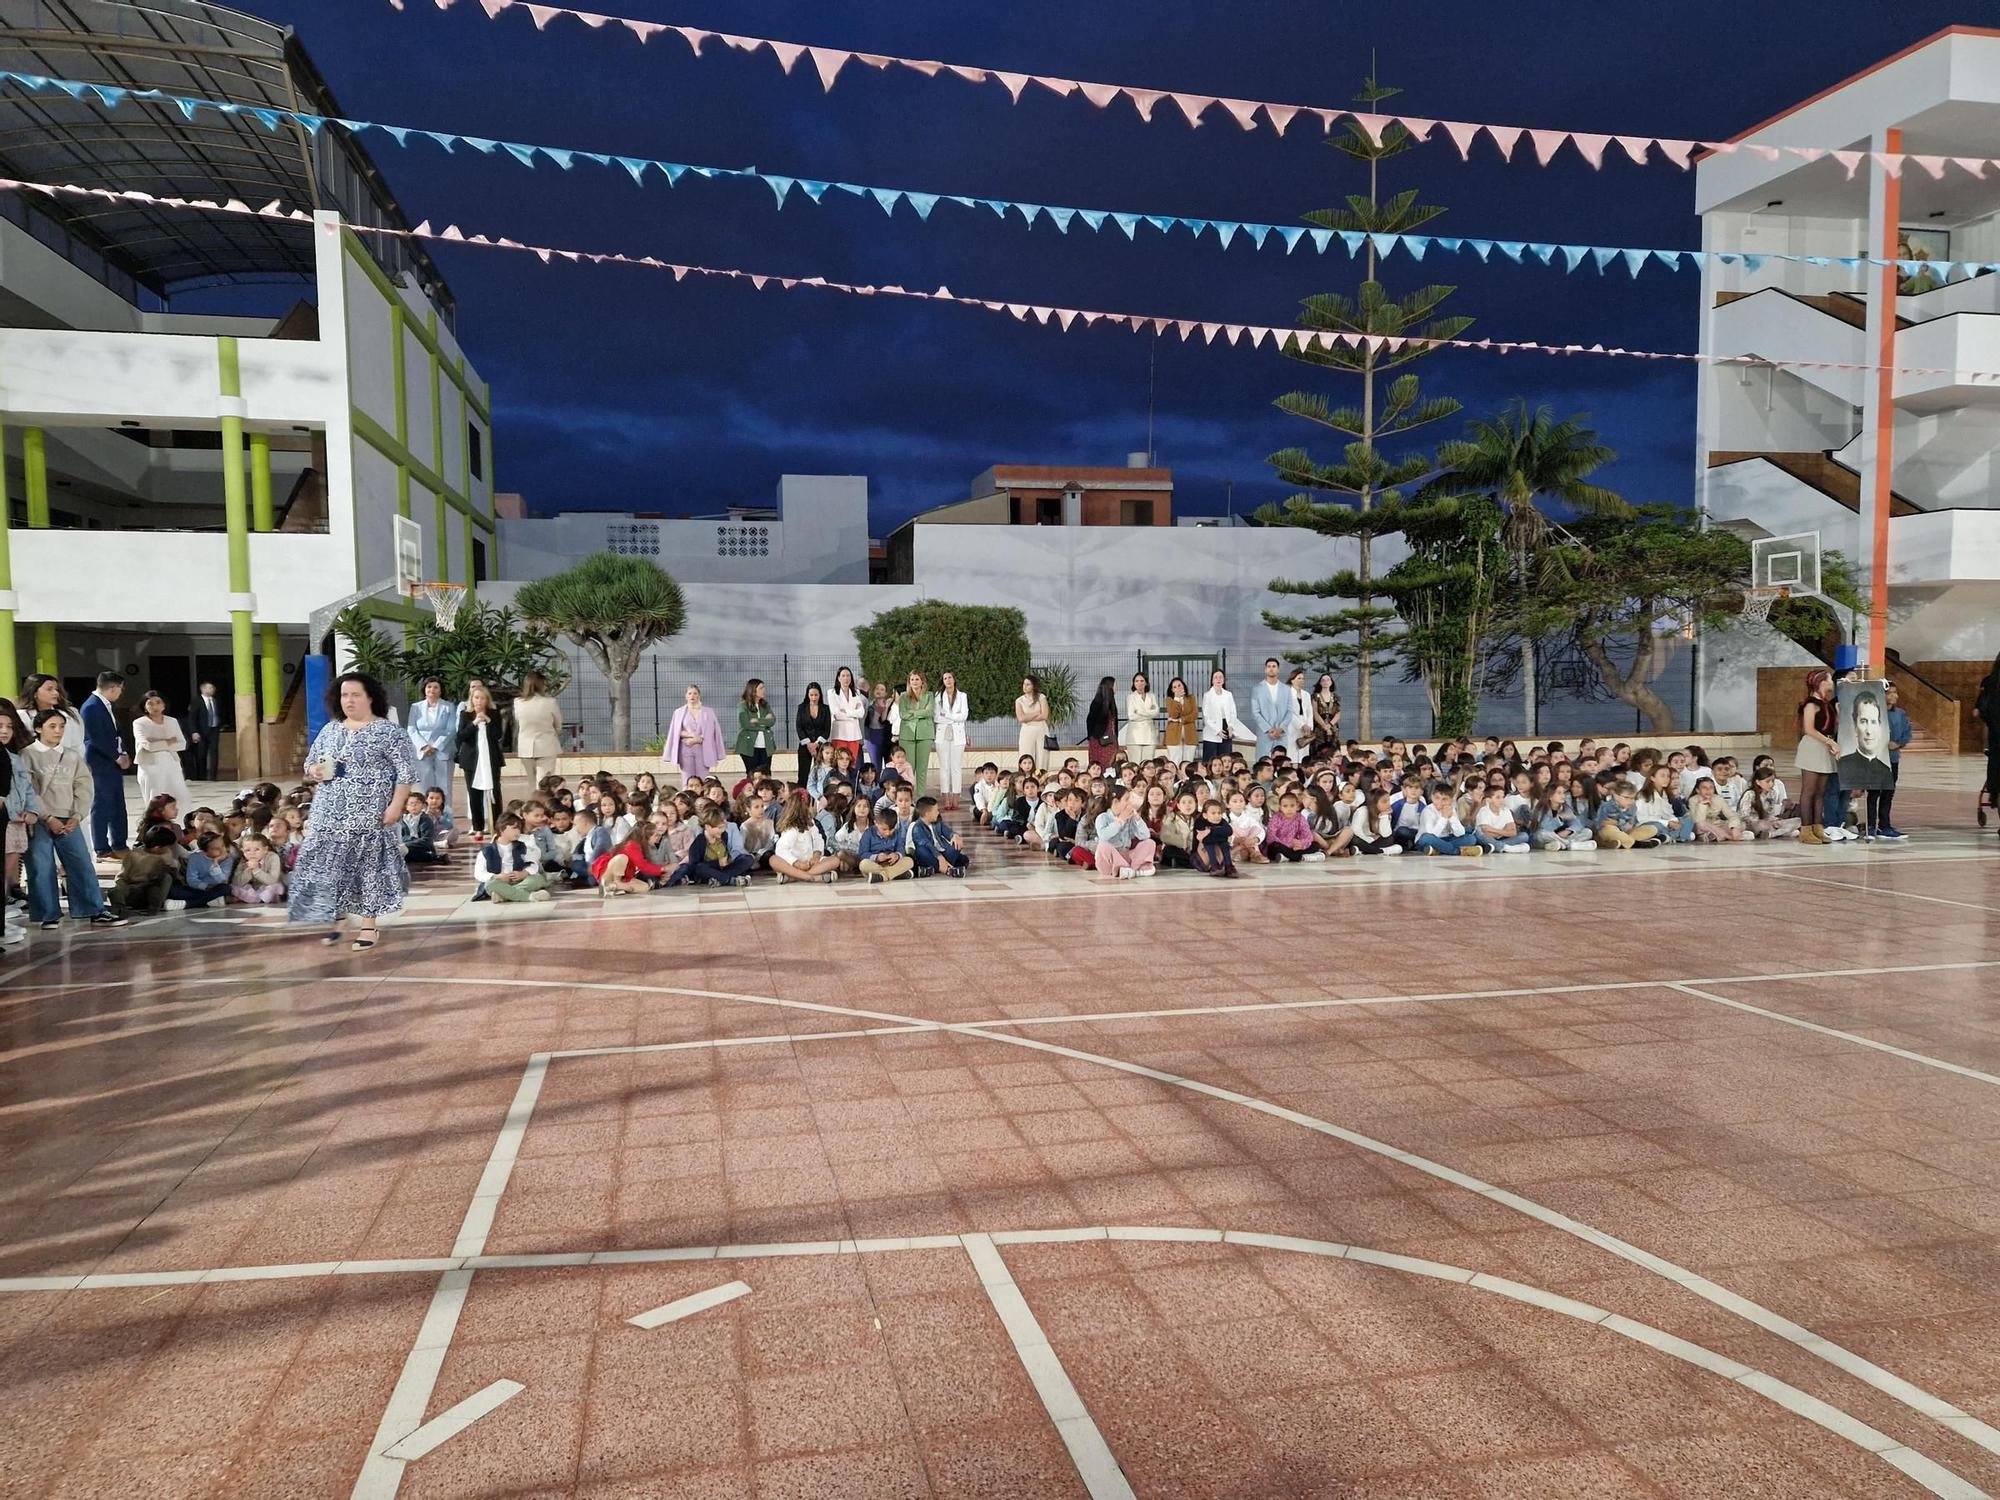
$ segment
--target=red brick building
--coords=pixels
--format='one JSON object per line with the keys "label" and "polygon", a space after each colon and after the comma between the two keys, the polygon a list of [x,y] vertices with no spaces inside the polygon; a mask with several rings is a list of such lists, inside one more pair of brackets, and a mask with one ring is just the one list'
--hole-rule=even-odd
{"label": "red brick building", "polygon": [[913,528],[917,525],[1173,526],[1173,476],[1170,468],[1146,466],[1144,454],[1133,454],[1124,467],[1096,466],[996,464],[972,479],[969,498],[922,513],[893,533],[887,542],[889,581],[910,581]]}

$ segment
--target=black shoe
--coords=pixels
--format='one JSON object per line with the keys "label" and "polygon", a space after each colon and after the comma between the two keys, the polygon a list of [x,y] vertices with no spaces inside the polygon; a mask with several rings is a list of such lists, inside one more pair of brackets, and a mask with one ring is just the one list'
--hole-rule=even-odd
{"label": "black shoe", "polygon": [[59,918],[58,918],[43,921],[39,925],[41,930],[47,931],[58,930],[62,924]]}
{"label": "black shoe", "polygon": [[90,919],[90,925],[101,928],[110,927],[123,927],[129,925],[129,920],[122,914],[105,911],[98,914]]}
{"label": "black shoe", "polygon": [[474,902],[482,902],[491,900],[490,894],[483,888],[470,899]]}

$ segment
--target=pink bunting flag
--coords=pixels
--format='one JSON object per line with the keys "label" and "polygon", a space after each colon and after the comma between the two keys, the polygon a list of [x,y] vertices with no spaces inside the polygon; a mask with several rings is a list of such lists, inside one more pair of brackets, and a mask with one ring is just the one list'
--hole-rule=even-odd
{"label": "pink bunting flag", "polygon": [[1541,165],[1548,166],[1567,137],[1564,132],[1548,130],[1531,129],[1527,132],[1532,142],[1538,159]]}
{"label": "pink bunting flag", "polygon": [[1431,130],[1438,124],[1434,120],[1411,117],[1396,117],[1398,121],[1414,140],[1421,142],[1427,141]]}
{"label": "pink bunting flag", "polygon": [[1298,112],[1298,108],[1294,106],[1265,103],[1262,107],[1266,117],[1277,134],[1281,137]]}
{"label": "pink bunting flag", "polygon": [[526,8],[529,12],[537,30],[543,30],[551,19],[564,12],[559,8],[529,3]]}
{"label": "pink bunting flag", "polygon": [[674,26],[669,28],[677,33],[687,42],[695,56],[700,57],[702,53],[702,45],[713,33],[702,29],[683,26]]}
{"label": "pink bunting flag", "polygon": [[1165,92],[1130,88],[1126,88],[1121,91],[1133,102],[1142,120],[1150,123],[1153,109],[1165,96]]}
{"label": "pink bunting flag", "polygon": [[1746,148],[1767,162],[1777,162],[1783,153],[1779,148],[1767,145],[1755,143],[1746,143]]}
{"label": "pink bunting flag", "polygon": [[1038,75],[1031,75],[1031,81],[1054,93],[1059,97],[1066,98],[1077,91],[1079,86],[1074,80]]}
{"label": "pink bunting flag", "polygon": [[830,91],[838,75],[851,56],[850,52],[808,46],[808,51],[812,58],[825,90]]}
{"label": "pink bunting flag", "polygon": [[854,53],[854,58],[859,61],[875,68],[879,71],[884,71],[895,61],[892,57],[880,54],[860,53]]}
{"label": "pink bunting flag", "polygon": [[1601,169],[1604,154],[1610,142],[1610,137],[1606,135],[1571,132],[1570,138],[1579,152],[1593,169]]}
{"label": "pink bunting flag", "polygon": [[805,53],[805,47],[801,44],[773,41],[769,45],[780,62],[783,72],[789,75],[799,57]]}
{"label": "pink bunting flag", "polygon": [[1074,310],[1068,309],[1058,309],[1056,315],[1062,331],[1066,332],[1070,331],[1073,322],[1080,314]]}
{"label": "pink bunting flag", "polygon": [[1259,107],[1256,102],[1238,99],[1220,98],[1218,102],[1227,110],[1243,130],[1250,131],[1255,129],[1255,116]]}
{"label": "pink bunting flag", "polygon": [[979,83],[985,82],[988,76],[986,70],[954,64],[947,64],[948,70],[970,82]]}
{"label": "pink bunting flag", "polygon": [[944,65],[935,61],[906,59],[902,60],[904,66],[921,73],[927,77],[934,77],[942,70]]}
{"label": "pink bunting flag", "polygon": [[1487,125],[1485,130],[1499,148],[1504,159],[1511,162],[1513,151],[1524,133],[1524,127]]}
{"label": "pink bunting flag", "polygon": [[1471,123],[1452,121],[1447,121],[1442,123],[1448,135],[1461,152],[1462,159],[1469,160],[1471,146],[1481,127]]}
{"label": "pink bunting flag", "polygon": [[1181,340],[1185,343],[1197,325],[1193,321],[1185,320],[1179,320],[1175,325],[1179,333]]}
{"label": "pink bunting flag", "polygon": [[1213,97],[1175,93],[1168,95],[1180,109],[1192,127],[1199,127],[1202,122],[1202,116],[1206,109],[1217,102]]}
{"label": "pink bunting flag", "polygon": [[750,278],[754,289],[761,291],[764,287],[769,277],[759,274],[753,274]]}
{"label": "pink bunting flag", "polygon": [[628,19],[622,23],[642,44],[668,28],[661,24]]}
{"label": "pink bunting flag", "polygon": [[604,14],[577,10],[570,12],[579,20],[592,29],[601,29],[613,18]]}
{"label": "pink bunting flag", "polygon": [[1089,103],[1101,109],[1113,101],[1121,92],[1118,86],[1084,82],[1080,82],[1077,86]]}
{"label": "pink bunting flag", "polygon": [[1986,159],[1966,157],[1956,157],[1952,159],[1959,166],[1975,177],[1983,180],[1985,169],[1988,164]]}
{"label": "pink bunting flag", "polygon": [[1863,152],[1848,150],[1837,150],[1829,153],[1835,161],[1845,167],[1848,179],[1852,181],[1858,168],[1866,156]]}
{"label": "pink bunting flag", "polygon": [[1648,163],[1649,153],[1653,143],[1650,138],[1622,135],[1614,137],[1635,164],[1643,166]]}
{"label": "pink bunting flag", "polygon": [[1386,116],[1356,112],[1350,116],[1357,123],[1373,143],[1380,146],[1384,130],[1390,122]]}
{"label": "pink bunting flag", "polygon": [[1019,73],[994,70],[991,76],[999,80],[1007,89],[1014,103],[1018,104],[1023,90],[1029,80],[1029,75]]}
{"label": "pink bunting flag", "polygon": [[1220,325],[1215,323],[1202,323],[1201,327],[1205,343],[1212,344],[1217,333],[1220,329]]}
{"label": "pink bunting flag", "polygon": [[761,39],[745,37],[717,32],[716,36],[732,49],[747,53],[754,52],[765,44]]}
{"label": "pink bunting flag", "polygon": [[1867,155],[1888,177],[1897,178],[1902,174],[1903,158],[1899,154],[1870,151]]}
{"label": "pink bunting flag", "polygon": [[1679,168],[1686,170],[1697,143],[1690,141],[1659,138],[1653,143],[1665,158]]}
{"label": "pink bunting flag", "polygon": [[1906,159],[1929,173],[1933,180],[1939,180],[1943,177],[1947,159],[1941,156],[1912,154]]}
{"label": "pink bunting flag", "polygon": [[502,11],[511,7],[513,0],[480,0],[481,7],[490,19],[496,19]]}

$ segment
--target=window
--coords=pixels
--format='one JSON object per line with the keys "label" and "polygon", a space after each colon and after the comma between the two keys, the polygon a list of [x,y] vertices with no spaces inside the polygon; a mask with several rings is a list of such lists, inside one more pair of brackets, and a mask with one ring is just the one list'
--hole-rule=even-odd
{"label": "window", "polygon": [[473,479],[483,478],[483,434],[476,425],[468,421],[469,446],[468,455],[470,474]]}
{"label": "window", "polygon": [[650,522],[610,523],[607,527],[607,549],[615,555],[657,557],[660,551],[658,525]]}
{"label": "window", "polygon": [[1062,504],[1060,497],[1037,498],[1034,525],[1063,525]]}
{"label": "window", "polygon": [[472,578],[475,583],[487,581],[488,576],[487,553],[486,543],[482,540],[475,538],[472,544]]}
{"label": "window", "polygon": [[1150,526],[1154,524],[1154,503],[1151,499],[1135,500],[1121,500],[1121,526]]}
{"label": "window", "polygon": [[716,555],[720,557],[768,557],[770,553],[770,527],[766,525],[725,525],[716,526]]}

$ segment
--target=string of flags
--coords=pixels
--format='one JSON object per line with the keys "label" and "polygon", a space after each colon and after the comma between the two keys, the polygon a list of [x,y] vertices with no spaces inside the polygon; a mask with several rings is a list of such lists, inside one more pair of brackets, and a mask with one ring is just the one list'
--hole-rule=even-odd
{"label": "string of flags", "polygon": [[1323,228],[1045,204],[838,181],[553,147],[168,93],[0,69],[0,81],[38,93],[54,92],[115,108],[128,101],[174,108],[191,122],[203,111],[254,119],[273,133],[289,123],[314,133],[331,126],[356,135],[374,132],[407,149],[414,139],[429,140],[449,154],[459,145],[497,159],[510,159],[531,170],[545,163],[570,172],[580,163],[623,170],[642,188],[661,180],[674,187],[687,177],[757,181],[771,189],[781,210],[795,194],[816,206],[835,193],[875,202],[890,216],[905,205],[926,223],[939,204],[991,212],[1004,221],[1013,215],[1031,230],[1043,218],[1064,236],[1077,228],[1100,234],[1110,228],[1132,242],[1144,229],[1165,235],[1185,231],[1198,241],[1210,234],[1225,251],[1240,237],[1260,251],[1269,248],[1290,254],[1304,244],[1323,255],[1337,246],[1353,257],[1371,248],[1383,258],[1398,251],[1419,262],[1432,252],[1475,255],[1483,265],[1498,259],[1518,265],[1539,264],[1573,273],[1588,265],[1600,274],[1616,266],[1635,279],[1648,264],[1674,271],[1740,265],[1753,273],[1772,260],[1855,270],[1893,265],[1906,277],[1927,271],[1941,280],[2000,271],[2000,262],[1989,263],[1757,252],[1683,250],[1333,230]]}
{"label": "string of flags", "polygon": [[[668,262],[656,257],[538,245],[479,233],[467,234],[454,224],[437,231],[426,221],[411,229],[347,224],[356,234],[466,245],[535,255],[544,264],[614,265],[670,273],[677,284],[691,276],[749,282],[755,290],[807,288],[863,297],[894,297],[971,307],[1069,333],[1077,328],[1120,327],[1158,337],[1177,335],[1183,343],[1195,341],[1297,352],[1309,349],[1396,353],[1414,349],[1452,348],[1504,354],[1582,355],[1727,366],[1872,372],[1947,377],[1969,383],[2000,382],[2000,372],[1833,361],[1813,361],[1634,349],[1598,344],[1550,344],[1537,341],[1430,339],[1198,320],[1010,302],[959,295],[942,285],[932,292],[898,285],[852,284],[816,276],[803,277]],[[101,188],[0,178],[0,188],[312,225],[313,215],[274,200],[259,208],[238,199],[220,201],[153,194],[141,190]]]}
{"label": "string of flags", "polygon": [[[511,10],[525,11],[539,32],[558,19],[572,19],[593,30],[619,29],[643,43],[669,32],[680,37],[698,58],[709,40],[746,54],[768,52],[789,76],[802,58],[809,59],[826,92],[850,63],[883,70],[903,68],[933,78],[946,74],[974,84],[999,83],[1017,104],[1030,83],[1062,98],[1080,97],[1101,109],[1122,98],[1132,104],[1143,121],[1151,123],[1160,104],[1171,103],[1191,127],[1199,127],[1213,111],[1226,115],[1247,133],[1265,125],[1281,136],[1300,117],[1317,120],[1328,133],[1350,120],[1379,143],[1386,128],[1398,125],[1421,143],[1441,129],[1467,160],[1475,143],[1484,136],[1509,163],[1525,138],[1539,164],[1547,167],[1567,146],[1594,169],[1600,167],[1613,144],[1639,166],[1658,158],[1685,170],[1696,154],[1752,154],[1770,162],[1789,157],[1806,163],[1830,158],[1843,166],[1850,180],[1863,163],[1872,162],[1893,177],[1911,163],[1939,180],[1950,165],[1981,179],[1989,168],[2000,168],[2000,158],[1846,150],[1558,130],[1326,108],[1095,82],[741,35],[522,0],[476,0],[489,20]],[[432,0],[439,10],[448,10],[457,0]],[[388,0],[393,8],[403,11],[406,0]]]}

